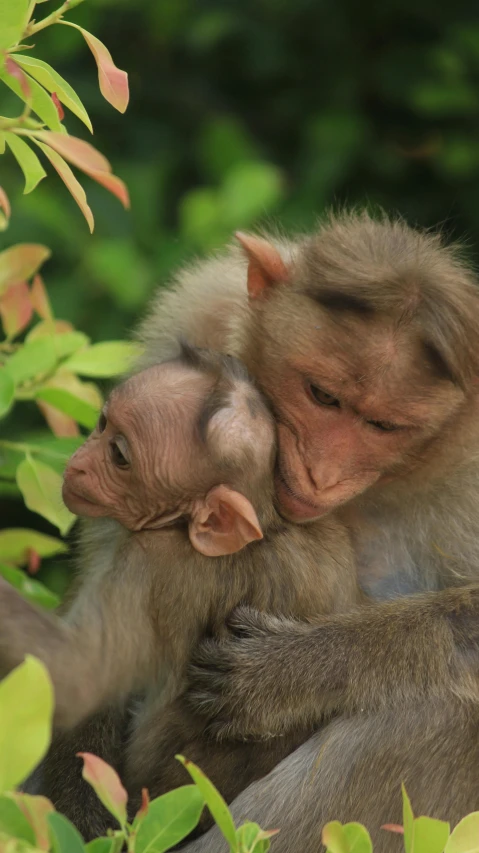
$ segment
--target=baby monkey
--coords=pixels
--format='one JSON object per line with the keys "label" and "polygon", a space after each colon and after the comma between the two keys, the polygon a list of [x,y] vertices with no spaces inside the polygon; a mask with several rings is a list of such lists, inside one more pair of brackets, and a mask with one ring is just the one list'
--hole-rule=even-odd
{"label": "baby monkey", "polygon": [[[229,802],[248,784],[266,773],[308,736],[309,731],[296,731],[287,736],[258,743],[218,741],[205,730],[204,720],[184,699],[188,661],[201,638],[221,634],[227,616],[241,603],[272,613],[306,618],[348,609],[362,601],[347,530],[331,516],[301,527],[282,520],[274,508],[275,427],[267,405],[237,359],[182,345],[179,358],[149,368],[127,380],[112,392],[90,437],[72,457],[64,474],[63,499],[72,512],[92,519],[84,539],[84,562],[76,595],[63,618],[37,610],[1,579],[0,665],[4,675],[31,651],[43,660],[51,673],[56,695],[55,722],[58,729],[78,731],[81,723],[107,707],[118,709],[134,695],[141,696],[138,712],[133,716],[121,773],[134,805],[145,786],[153,797],[186,782],[184,770],[173,757],[179,751],[200,764]],[[75,819],[85,836],[91,835],[91,815]],[[49,778],[54,777],[55,747],[47,760]],[[78,798],[61,775],[61,787],[73,799]],[[70,812],[63,798],[61,809]]]}

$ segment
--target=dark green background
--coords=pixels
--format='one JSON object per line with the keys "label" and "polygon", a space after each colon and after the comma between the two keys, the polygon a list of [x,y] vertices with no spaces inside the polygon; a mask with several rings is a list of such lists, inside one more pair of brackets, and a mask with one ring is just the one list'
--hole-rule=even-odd
{"label": "dark green background", "polygon": [[[362,4],[349,0],[110,0],[88,0],[69,15],[107,43],[117,64],[129,72],[132,100],[124,117],[100,98],[94,62],[78,31],[59,25],[36,35],[35,55],[47,60],[74,86],[89,111],[96,131],[93,141],[131,188],[132,211],[125,214],[117,200],[88,179],[83,180],[97,222],[93,237],[60,180],[52,173],[31,196],[21,196],[22,178],[9,153],[0,159],[0,183],[6,187],[13,203],[12,225],[0,238],[1,247],[17,241],[42,241],[53,249],[53,257],[43,269],[57,315],[71,320],[96,340],[125,336],[141,313],[150,293],[185,259],[221,244],[234,229],[278,218],[288,229],[308,229],[326,206],[365,203],[399,213],[410,222],[428,226],[440,225],[449,235],[466,239],[472,256],[476,256],[479,213],[479,12],[473,3],[424,0],[382,0]],[[70,132],[88,138],[88,130],[70,114],[65,118]],[[18,502],[10,523],[30,523]],[[45,13],[55,8],[52,0],[38,9]],[[30,418],[25,405],[16,417]]]}

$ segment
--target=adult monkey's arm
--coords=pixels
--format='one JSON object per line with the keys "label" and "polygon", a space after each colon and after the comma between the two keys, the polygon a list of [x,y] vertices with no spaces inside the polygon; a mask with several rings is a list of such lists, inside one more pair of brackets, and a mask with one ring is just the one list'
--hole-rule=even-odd
{"label": "adult monkey's arm", "polygon": [[200,647],[191,670],[190,702],[212,720],[212,728],[218,735],[260,738],[280,734],[293,728],[318,723],[329,713],[362,712],[434,695],[441,696],[451,693],[465,699],[479,699],[479,586],[470,586],[358,608],[355,612],[325,617],[313,624],[275,618],[242,607],[231,618],[232,638],[222,643],[208,641]]}

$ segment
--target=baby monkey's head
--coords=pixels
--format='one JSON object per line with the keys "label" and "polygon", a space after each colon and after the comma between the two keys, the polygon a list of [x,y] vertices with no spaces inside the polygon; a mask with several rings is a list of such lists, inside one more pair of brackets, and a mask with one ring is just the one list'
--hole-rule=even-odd
{"label": "baby monkey's head", "polygon": [[236,359],[183,344],[178,359],[151,367],[128,379],[112,392],[103,409],[96,428],[86,442],[71,458],[64,474],[63,500],[71,511],[81,516],[114,518],[131,531],[159,528],[180,519],[187,519],[190,539],[196,549],[207,556],[217,556],[236,552],[253,540],[262,538],[261,526],[272,512],[275,431],[273,419],[260,393],[249,378],[243,365]]}

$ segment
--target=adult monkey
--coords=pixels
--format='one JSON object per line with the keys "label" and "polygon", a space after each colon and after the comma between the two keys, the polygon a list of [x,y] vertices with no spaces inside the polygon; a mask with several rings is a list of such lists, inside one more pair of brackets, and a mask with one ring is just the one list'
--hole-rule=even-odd
{"label": "adult monkey", "polygon": [[[276,844],[277,853],[317,851],[322,823],[329,818],[365,820],[375,833],[382,822],[400,819],[399,780],[405,780],[417,811],[455,819],[478,805],[479,587],[460,588],[477,579],[479,542],[479,432],[478,428],[479,298],[476,281],[453,249],[444,249],[438,236],[416,233],[401,222],[347,214],[330,220],[313,236],[293,243],[239,235],[249,266],[239,250],[181,273],[175,291],[161,296],[140,334],[147,346],[142,367],[168,354],[179,331],[197,345],[207,345],[240,355],[273,403],[279,427],[280,458],[276,491],[284,514],[300,523],[336,509],[354,529],[360,568],[378,565],[393,577],[404,575],[411,589],[437,592],[361,610],[356,616],[328,618],[314,626],[271,620],[243,611],[234,620],[240,636],[221,646],[205,645],[193,674],[192,699],[221,720],[216,729],[247,737],[283,731],[306,717],[321,722],[324,706],[334,697],[338,718],[237,799],[233,813],[283,828]],[[222,849],[210,832],[190,850]],[[393,850],[397,840],[378,835],[376,849]],[[249,302],[243,289],[247,277]]]}

